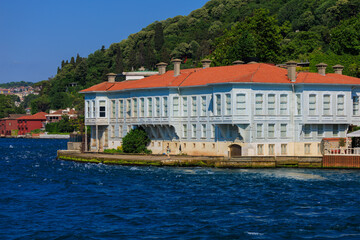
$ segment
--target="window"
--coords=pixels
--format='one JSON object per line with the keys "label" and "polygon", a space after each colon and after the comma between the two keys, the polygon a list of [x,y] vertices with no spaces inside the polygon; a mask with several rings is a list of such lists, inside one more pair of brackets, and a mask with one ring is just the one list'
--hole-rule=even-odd
{"label": "window", "polygon": [[311,125],[307,124],[304,126],[304,133],[305,137],[311,137]]}
{"label": "window", "polygon": [[188,101],[187,97],[183,97],[182,100],[183,111],[183,115],[181,116],[188,116]]}
{"label": "window", "polygon": [[354,96],[353,99],[353,115],[359,115],[359,98],[358,96]]}
{"label": "window", "polygon": [[257,147],[257,154],[259,155],[263,155],[264,154],[263,149],[264,145],[262,144],[258,144]]}
{"label": "window", "polygon": [[111,106],[112,110],[111,114],[111,118],[115,118],[116,116],[116,107],[115,100],[111,100]]}
{"label": "window", "polygon": [[206,138],[206,124],[202,124],[201,127],[201,138]]}
{"label": "window", "polygon": [[123,118],[124,105],[124,101],[123,100],[119,100],[119,114],[118,112],[119,118]]}
{"label": "window", "polygon": [[119,125],[119,138],[123,137],[122,136],[123,126],[121,125]]}
{"label": "window", "polygon": [[311,150],[310,146],[311,148],[311,144],[305,143],[304,146],[304,153],[306,154],[310,154]]}
{"label": "window", "polygon": [[257,124],[257,138],[262,138],[262,134],[263,130],[262,127],[263,129],[263,124]]}
{"label": "window", "polygon": [[99,117],[106,117],[106,101],[102,100],[100,101],[99,102]]}
{"label": "window", "polygon": [[179,116],[179,97],[173,97],[173,116]]}
{"label": "window", "polygon": [[197,128],[196,124],[192,124],[192,132],[191,136],[192,138],[196,138],[196,126]]}
{"label": "window", "polygon": [[217,95],[215,96],[216,102],[215,100],[216,106],[216,115],[221,115],[221,95]]}
{"label": "window", "polygon": [[330,115],[330,95],[324,95],[323,98],[323,114],[326,115]]}
{"label": "window", "polygon": [[315,115],[316,113],[316,95],[314,94],[310,94],[309,97],[309,115]]}
{"label": "window", "polygon": [[152,117],[153,115],[153,107],[152,98],[148,98],[148,110],[147,108],[148,112],[147,110],[148,116],[148,117]]}
{"label": "window", "polygon": [[271,115],[275,115],[275,94],[269,94],[268,97],[268,114]]}
{"label": "window", "polygon": [[281,144],[281,155],[287,155],[287,144]]}
{"label": "window", "polygon": [[87,109],[87,114],[86,114],[89,119],[90,117],[90,112],[91,110],[90,101],[86,101]]}
{"label": "window", "polygon": [[286,136],[287,138],[287,124],[281,124],[280,127],[280,131],[281,137],[285,138]]}
{"label": "window", "polygon": [[197,116],[197,97],[193,96],[191,99],[192,104],[191,104],[192,106],[191,107],[192,109],[191,116]]}
{"label": "window", "polygon": [[338,95],[337,98],[337,115],[344,115],[344,95]]}
{"label": "window", "polygon": [[286,94],[281,94],[280,97],[280,114],[282,115],[286,115],[288,110],[287,111],[288,102],[287,104],[288,100],[288,95]]}
{"label": "window", "polygon": [[187,124],[183,124],[183,138],[187,138]]}
{"label": "window", "polygon": [[131,108],[132,110],[131,105],[131,101],[132,103],[131,99],[127,99],[126,104],[126,118],[130,118],[131,116]]}
{"label": "window", "polygon": [[215,125],[211,125],[211,138],[215,138]]}
{"label": "window", "polygon": [[269,149],[269,155],[274,155],[275,154],[274,147],[275,149],[275,145],[274,144],[270,144],[268,145]]}
{"label": "window", "polygon": [[256,94],[256,104],[255,102],[256,106],[255,105],[256,109],[255,113],[258,114],[258,115],[263,113],[263,94]]}
{"label": "window", "polygon": [[275,136],[275,124],[269,124],[268,127],[268,137],[270,138],[274,138]]}
{"label": "window", "polygon": [[237,114],[241,115],[245,115],[246,113],[246,99],[245,94],[237,94],[236,97],[236,110]]}
{"label": "window", "polygon": [[92,109],[93,107],[92,112],[92,117],[95,118],[96,116],[96,106],[95,101],[92,101]]}
{"label": "window", "polygon": [[301,95],[299,94],[296,95],[297,107],[297,115],[301,115]]}
{"label": "window", "polygon": [[231,115],[231,94],[227,94],[225,95],[226,107],[226,115]]}
{"label": "window", "polygon": [[134,98],[133,101],[133,109],[132,107],[133,111],[133,115],[131,116],[136,117],[137,117],[138,114],[137,109],[138,107],[137,98]]}
{"label": "window", "polygon": [[160,117],[160,99],[161,98],[157,97],[155,99],[155,117]]}
{"label": "window", "polygon": [[317,132],[318,136],[323,136],[324,132],[324,126],[320,124],[319,126],[318,124],[318,127]]}
{"label": "window", "polygon": [[201,116],[206,116],[206,110],[207,106],[206,101],[206,96],[202,96],[201,99]]}
{"label": "window", "polygon": [[333,124],[333,136],[338,136],[339,132],[339,125],[335,124]]}
{"label": "window", "polygon": [[163,97],[163,112],[162,116],[164,117],[168,117],[168,99],[167,97]]}
{"label": "window", "polygon": [[139,105],[140,111],[140,117],[144,117],[145,115],[145,99],[144,98],[140,98],[140,107]]}

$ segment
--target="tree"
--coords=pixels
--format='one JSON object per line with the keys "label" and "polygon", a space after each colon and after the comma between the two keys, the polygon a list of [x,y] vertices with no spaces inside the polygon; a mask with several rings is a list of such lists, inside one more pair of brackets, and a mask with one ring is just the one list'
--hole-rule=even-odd
{"label": "tree", "polygon": [[358,15],[340,23],[338,26],[331,30],[331,40],[330,44],[331,48],[335,53],[340,54],[348,53],[349,54],[356,55],[360,54],[360,13]]}
{"label": "tree", "polygon": [[150,140],[143,128],[136,128],[136,129],[129,130],[131,131],[123,138],[122,148],[123,146],[123,151],[126,153],[145,153],[148,151],[146,147],[150,142]]}
{"label": "tree", "polygon": [[50,109],[50,105],[51,103],[49,97],[46,95],[42,95],[41,97],[37,98],[36,99],[31,101],[31,113],[34,114],[38,112],[44,112],[49,110]]}
{"label": "tree", "polygon": [[115,66],[115,73],[119,73],[121,74],[123,72],[124,68],[122,52],[120,46],[119,46],[116,51]]}
{"label": "tree", "polygon": [[164,40],[163,27],[161,22],[158,22],[155,26],[155,34],[154,39],[155,49],[158,53],[162,48],[164,43]]}
{"label": "tree", "polygon": [[75,64],[75,60],[74,57],[71,57],[70,64],[74,64],[73,65]]}

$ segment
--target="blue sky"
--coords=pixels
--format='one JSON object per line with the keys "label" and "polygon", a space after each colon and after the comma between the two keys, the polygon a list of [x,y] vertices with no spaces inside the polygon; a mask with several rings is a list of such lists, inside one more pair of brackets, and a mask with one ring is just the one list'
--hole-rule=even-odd
{"label": "blue sky", "polygon": [[55,75],[56,71],[62,60],[69,60],[78,53],[84,57],[98,49],[103,45],[107,48],[113,43],[126,39],[131,34],[137,32],[151,23],[179,15],[187,15],[192,11],[203,6],[209,0],[184,0],[180,1],[170,0],[139,0],[135,1],[115,0],[0,0],[0,83],[15,81],[28,81],[35,82],[43,80]]}

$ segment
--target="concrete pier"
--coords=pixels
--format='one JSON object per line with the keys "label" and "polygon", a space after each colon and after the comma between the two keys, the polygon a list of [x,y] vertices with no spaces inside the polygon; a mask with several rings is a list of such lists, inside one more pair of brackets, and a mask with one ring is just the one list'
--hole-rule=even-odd
{"label": "concrete pier", "polygon": [[198,156],[188,156],[176,155],[169,158],[165,155],[141,155],[119,154],[87,153],[81,153],[78,151],[58,150],[57,154],[57,158],[63,160],[67,160],[80,162],[97,163],[120,165],[132,165],[157,166],[196,167],[194,166],[204,167],[233,168],[274,168],[281,167],[304,168],[322,168],[322,157],[294,157],[290,156],[272,157],[262,157],[258,156],[252,157],[242,157],[229,159],[224,157]]}

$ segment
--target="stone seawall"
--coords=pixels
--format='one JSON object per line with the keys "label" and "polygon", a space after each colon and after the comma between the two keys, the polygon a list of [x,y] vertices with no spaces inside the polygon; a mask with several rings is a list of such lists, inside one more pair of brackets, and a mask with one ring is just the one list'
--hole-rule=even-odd
{"label": "stone seawall", "polygon": [[228,159],[224,157],[190,156],[181,156],[177,155],[168,157],[163,155],[122,155],[95,153],[82,153],[75,151],[59,150],[57,154],[58,159],[65,160],[75,161],[79,162],[98,163],[118,165],[133,165],[156,166],[196,167],[194,166],[205,167],[232,168],[277,168],[281,167],[304,168],[322,168],[322,157],[293,157],[289,156],[273,157],[244,157]]}

